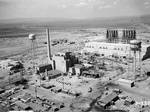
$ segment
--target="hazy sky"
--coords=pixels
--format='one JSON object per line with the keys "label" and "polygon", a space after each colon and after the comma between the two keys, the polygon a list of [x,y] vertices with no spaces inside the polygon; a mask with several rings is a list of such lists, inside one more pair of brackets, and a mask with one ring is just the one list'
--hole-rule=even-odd
{"label": "hazy sky", "polygon": [[109,17],[124,16],[141,15],[146,14],[150,14],[150,0],[0,0],[0,19],[20,18],[42,17],[46,17],[65,18],[85,18],[104,17]]}

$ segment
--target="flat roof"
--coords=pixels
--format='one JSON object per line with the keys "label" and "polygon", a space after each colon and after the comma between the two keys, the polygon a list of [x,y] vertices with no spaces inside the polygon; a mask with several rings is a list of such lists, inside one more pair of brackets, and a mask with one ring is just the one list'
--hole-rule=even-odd
{"label": "flat roof", "polygon": [[93,65],[92,64],[84,63],[82,64],[87,67],[92,67]]}
{"label": "flat roof", "polygon": [[75,64],[74,67],[77,68],[82,68],[84,66],[81,64]]}
{"label": "flat roof", "polygon": [[116,93],[112,92],[112,93],[108,95],[101,100],[100,101],[105,104],[107,104],[112,101],[112,100],[118,96]]}
{"label": "flat roof", "polygon": [[23,99],[21,100],[28,101],[31,97],[31,96],[27,94],[25,94],[19,98]]}
{"label": "flat roof", "polygon": [[27,105],[27,104],[20,102],[22,101],[19,101],[15,102],[16,105],[22,107],[20,108],[26,109],[30,107],[30,106]]}
{"label": "flat roof", "polygon": [[42,64],[38,65],[38,67],[50,66],[52,65],[50,64]]}
{"label": "flat roof", "polygon": [[11,59],[8,59],[4,60],[0,60],[0,64],[9,63],[10,63],[14,64],[19,62],[20,61],[16,61]]}
{"label": "flat roof", "polygon": [[112,46],[110,45],[115,46],[119,46],[124,45],[125,46],[129,46],[130,44],[117,43],[112,43],[100,42],[89,42],[87,43],[86,44],[86,45],[93,44],[97,45],[101,45],[106,46],[107,45]]}
{"label": "flat roof", "polygon": [[[130,44],[120,43],[114,43],[100,42],[95,42],[91,41],[93,42],[88,42],[84,45],[86,46],[87,45],[93,44],[98,45],[109,46],[107,45],[112,46],[123,46],[121,45],[126,46],[130,46]],[[150,45],[142,43],[142,45],[141,43],[142,47],[148,47]]]}
{"label": "flat roof", "polygon": [[54,75],[60,74],[64,73],[58,70],[50,70],[49,72],[48,70],[48,75]]}
{"label": "flat roof", "polygon": [[134,81],[126,79],[123,79],[121,78],[116,81],[120,82],[129,83],[133,83]]}

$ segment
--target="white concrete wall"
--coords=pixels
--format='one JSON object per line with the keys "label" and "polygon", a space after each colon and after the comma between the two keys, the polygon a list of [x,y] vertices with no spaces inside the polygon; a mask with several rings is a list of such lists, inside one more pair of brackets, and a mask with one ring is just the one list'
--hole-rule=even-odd
{"label": "white concrete wall", "polygon": [[[105,54],[103,55],[108,56],[115,54],[113,55],[124,56],[133,56],[133,51],[130,50],[130,44],[115,43],[111,43],[97,42],[88,42],[90,43],[86,43],[85,46],[85,48],[81,51],[86,52],[93,52],[101,54]],[[142,45],[142,46],[141,56],[142,58],[145,53],[148,46],[149,45]],[[139,53],[137,51],[136,56],[137,54],[137,58],[139,57]]]}
{"label": "white concrete wall", "polygon": [[63,58],[65,57],[55,56],[54,55],[53,60],[55,60],[55,64],[56,70],[58,70],[64,73],[66,72],[66,60]]}

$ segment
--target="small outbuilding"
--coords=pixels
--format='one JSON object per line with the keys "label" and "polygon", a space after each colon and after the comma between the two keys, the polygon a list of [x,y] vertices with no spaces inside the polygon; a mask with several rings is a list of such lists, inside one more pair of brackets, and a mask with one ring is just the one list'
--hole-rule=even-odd
{"label": "small outbuilding", "polygon": [[123,85],[130,87],[133,87],[135,85],[134,82],[135,81],[124,79],[121,78],[117,80],[118,84]]}
{"label": "small outbuilding", "polygon": [[20,100],[26,103],[27,102],[31,99],[31,95],[28,94],[24,94],[24,95],[20,97]]}
{"label": "small outbuilding", "polygon": [[63,73],[61,71],[55,70],[50,70],[52,71],[48,71],[47,74],[48,79],[53,79],[58,77],[62,75]]}
{"label": "small outbuilding", "polygon": [[52,70],[52,65],[50,64],[42,64],[38,66],[37,69],[38,73],[45,73],[43,72],[48,71]]}
{"label": "small outbuilding", "polygon": [[20,108],[24,110],[32,110],[32,108],[26,104],[21,102],[22,101],[18,101],[14,103]]}
{"label": "small outbuilding", "polygon": [[107,107],[111,106],[111,103],[117,101],[119,99],[118,95],[114,92],[112,92],[112,93],[106,96],[98,101],[97,102],[99,105],[106,109]]}

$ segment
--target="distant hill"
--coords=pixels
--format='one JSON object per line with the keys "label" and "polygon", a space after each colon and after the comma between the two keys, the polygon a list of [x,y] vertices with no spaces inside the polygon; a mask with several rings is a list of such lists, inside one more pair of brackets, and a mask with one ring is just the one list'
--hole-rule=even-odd
{"label": "distant hill", "polygon": [[16,19],[0,20],[0,27],[11,27],[11,24],[14,28],[14,24],[17,28],[17,26],[26,27],[50,27],[63,27],[61,28],[70,27],[107,27],[105,26],[114,27],[122,27],[134,26],[141,23],[149,24],[150,22],[150,15],[146,15],[148,16],[134,17],[127,17],[109,18],[99,18],[81,19],[76,19],[58,18],[30,18]]}
{"label": "distant hill", "polygon": [[142,21],[142,23],[146,24],[150,24],[150,15],[148,15],[140,17]]}

